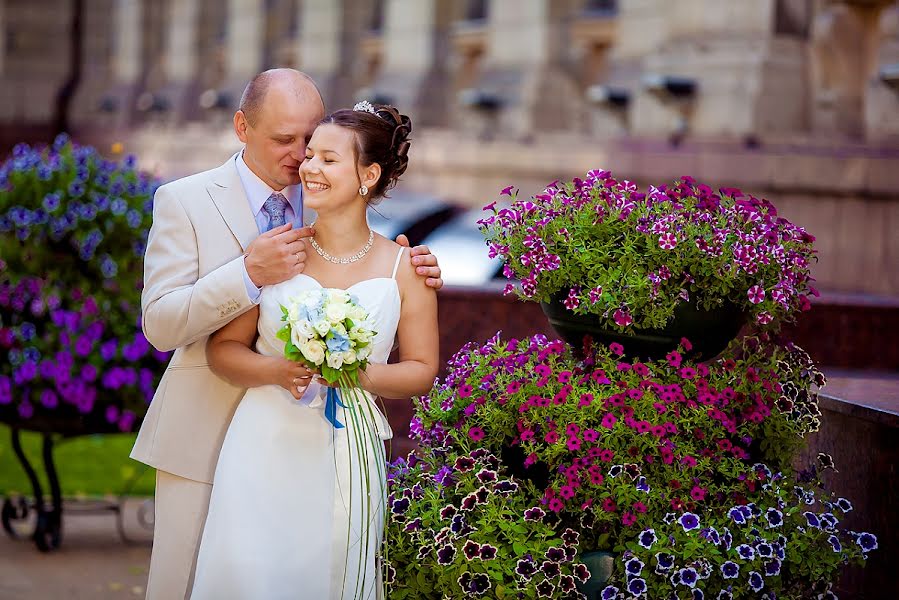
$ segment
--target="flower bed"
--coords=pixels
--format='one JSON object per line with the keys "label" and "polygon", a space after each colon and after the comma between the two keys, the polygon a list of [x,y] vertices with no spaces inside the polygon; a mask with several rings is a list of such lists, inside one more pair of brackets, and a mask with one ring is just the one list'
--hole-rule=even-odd
{"label": "flower bed", "polygon": [[155,181],[135,169],[135,158],[128,156],[120,164],[104,159],[93,148],[76,145],[62,135],[48,148],[34,148],[19,144],[10,159],[0,167],[0,348],[5,356],[0,368],[0,420],[17,423],[24,428],[79,433],[108,430],[133,431],[145,412],[169,354],[155,352],[141,333],[139,316],[143,255],[149,228]]}
{"label": "flower bed", "polygon": [[[706,365],[682,359],[689,342],[663,360],[646,363],[621,358],[622,348],[594,346],[585,361],[577,359],[564,344],[538,336],[520,341],[495,339],[480,347],[468,345],[453,358],[449,375],[417,406],[412,428],[423,450],[420,457],[393,466],[389,501],[393,515],[385,548],[392,575],[391,597],[458,597],[463,594],[503,597],[578,597],[575,585],[584,575],[577,556],[593,550],[610,550],[619,557],[603,597],[700,598],[778,597],[783,598],[831,597],[830,587],[842,563],[861,561],[877,544],[872,534],[842,531],[838,518],[852,507],[847,500],[833,497],[817,485],[818,469],[832,466],[829,457],[805,471],[793,472],[792,461],[806,434],[819,426],[815,389],[824,379],[802,350],[762,336],[746,338],[731,356]],[[507,448],[521,448],[522,463],[511,462]],[[529,473],[540,466],[545,467],[545,480]]]}

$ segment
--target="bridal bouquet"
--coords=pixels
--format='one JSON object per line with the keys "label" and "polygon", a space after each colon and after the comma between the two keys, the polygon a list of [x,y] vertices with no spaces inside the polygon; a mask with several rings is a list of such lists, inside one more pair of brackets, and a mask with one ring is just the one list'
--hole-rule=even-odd
{"label": "bridal bouquet", "polygon": [[[347,483],[350,489],[340,491],[342,495],[372,499],[352,509],[358,510],[364,543],[357,544],[360,553],[374,531],[369,529],[377,522],[377,503],[386,504],[386,461],[383,443],[377,434],[375,410],[359,389],[358,372],[367,366],[375,331],[371,328],[368,314],[353,295],[341,289],[317,289],[304,291],[289,299],[287,306],[281,305],[283,325],[276,337],[285,343],[284,356],[319,371],[328,384],[324,414],[335,430],[346,428],[337,418],[337,405],[344,407],[346,418],[351,425],[345,438],[350,464],[350,479]],[[361,597],[369,593],[365,561],[351,559],[348,543],[345,569],[357,565],[353,597]]]}
{"label": "bridal bouquet", "polygon": [[[358,386],[358,372],[367,366],[373,338],[376,333],[369,327],[367,312],[358,303],[355,297],[344,290],[334,289],[318,289],[305,291],[291,298],[287,306],[282,305],[282,319],[286,323],[276,336],[285,343],[285,356],[321,372],[322,377],[331,385],[337,384],[345,396]],[[337,428],[343,427],[336,418],[336,407],[338,403],[345,408],[333,388],[328,393],[325,416]]]}

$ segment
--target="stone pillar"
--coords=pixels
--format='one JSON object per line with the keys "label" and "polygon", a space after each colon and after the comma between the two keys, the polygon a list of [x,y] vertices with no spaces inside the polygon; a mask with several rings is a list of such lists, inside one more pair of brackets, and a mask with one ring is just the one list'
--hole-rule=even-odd
{"label": "stone pillar", "polygon": [[899,141],[899,80],[899,27],[899,3],[883,11],[879,20],[879,46],[875,72],[869,77],[865,99],[865,115],[866,139],[873,141],[888,140]]}
{"label": "stone pillar", "polygon": [[[799,35],[774,35],[776,0],[759,0],[749,3],[732,0],[686,0],[677,4],[664,2],[664,25],[660,25],[659,45],[643,59],[641,78],[635,93],[631,117],[633,132],[638,135],[680,137],[684,135],[751,139],[758,135],[805,130],[806,67],[804,41]],[[672,93],[672,86],[660,83],[673,77],[686,78],[698,86],[692,97]],[[657,85],[650,84],[648,78],[656,78]]]}
{"label": "stone pillar", "polygon": [[[571,12],[570,3],[546,0],[493,0],[489,6],[487,52],[480,80],[476,85],[476,91],[484,98],[492,98],[499,102],[498,118],[495,124],[497,135],[525,139],[548,132],[575,131],[583,119],[584,105],[575,79],[564,67],[566,43],[567,20]],[[474,109],[463,110],[463,120],[466,112],[473,117]]]}
{"label": "stone pillar", "polygon": [[71,109],[71,121],[76,128],[91,125],[107,126],[111,115],[114,111],[116,101],[109,95],[115,84],[112,61],[115,54],[116,34],[116,18],[117,0],[86,0],[83,15],[83,53],[81,77]]}
{"label": "stone pillar", "polygon": [[449,121],[447,112],[449,107],[450,79],[447,61],[450,54],[450,30],[452,15],[452,0],[389,0],[386,6],[386,14],[383,38],[385,60],[381,75],[372,87],[372,95],[388,99],[402,111],[411,115],[415,126],[446,125]]}
{"label": "stone pillar", "polygon": [[265,4],[263,0],[228,0],[227,35],[225,54],[226,73],[223,92],[236,110],[241,95],[249,80],[263,69],[264,34],[265,28]]}
{"label": "stone pillar", "polygon": [[165,44],[163,57],[164,61],[165,85],[160,92],[171,106],[172,117],[174,121],[179,122],[194,118],[199,114],[198,97],[203,90],[197,74],[198,66],[198,52],[199,48],[197,27],[200,10],[199,0],[178,0],[168,5]]}
{"label": "stone pillar", "polygon": [[7,26],[5,16],[6,0],[0,0],[0,80],[2,80],[4,73],[4,62],[7,43],[7,35],[6,28]]}
{"label": "stone pillar", "polygon": [[354,65],[366,18],[371,13],[363,0],[303,0],[302,7],[300,45],[300,68],[314,79],[322,93],[327,111],[352,105],[356,89]]}
{"label": "stone pillar", "polygon": [[53,125],[56,96],[70,75],[69,45],[72,14],[69,2],[59,6],[25,0],[5,0],[3,8],[3,53],[2,80],[0,84],[0,121],[16,127],[49,127]]}

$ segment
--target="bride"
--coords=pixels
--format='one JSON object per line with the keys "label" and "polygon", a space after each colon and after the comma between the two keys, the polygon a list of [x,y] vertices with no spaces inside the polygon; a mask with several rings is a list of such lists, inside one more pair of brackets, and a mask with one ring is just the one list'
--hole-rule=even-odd
{"label": "bride", "polygon": [[[339,110],[324,119],[313,133],[300,169],[304,205],[317,212],[311,253],[303,274],[263,290],[258,307],[230,322],[211,337],[206,351],[213,371],[248,390],[238,406],[220,453],[191,596],[194,600],[305,598],[382,598],[378,560],[385,514],[384,441],[393,436],[386,419],[375,404],[375,397],[403,398],[428,392],[439,365],[436,293],[422,284],[401,246],[370,231],[365,215],[368,205],[384,196],[406,169],[411,121],[392,107],[362,103],[350,110]],[[358,426],[371,429],[354,438],[354,421],[346,408],[338,408],[337,420],[346,427],[337,428],[323,416],[325,381],[292,379],[291,363],[282,357],[284,345],[275,335],[282,325],[280,305],[305,289],[338,288],[351,292],[367,312],[375,333],[369,367],[358,377],[363,392],[356,395],[374,421]],[[386,364],[396,337],[399,344],[399,362]],[[347,441],[361,439],[370,440],[368,449]]]}

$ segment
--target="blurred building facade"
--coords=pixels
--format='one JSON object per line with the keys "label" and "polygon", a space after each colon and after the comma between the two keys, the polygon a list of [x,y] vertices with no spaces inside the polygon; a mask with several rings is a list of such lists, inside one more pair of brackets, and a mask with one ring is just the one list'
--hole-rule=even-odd
{"label": "blurred building facade", "polygon": [[118,140],[167,179],[217,165],[239,146],[229,123],[241,91],[252,74],[271,66],[292,66],[308,72],[319,84],[329,108],[348,106],[360,98],[392,102],[411,114],[415,125],[413,155],[406,185],[471,205],[487,204],[508,184],[532,195],[548,183],[600,167],[644,185],[666,183],[687,173],[713,186],[738,187],[776,202],[783,213],[819,237],[819,285],[827,290],[899,297],[899,1],[889,0],[284,0],[0,0],[0,126],[8,131],[49,123],[58,117],[62,90],[73,90],[67,126],[81,139],[102,145]]}

